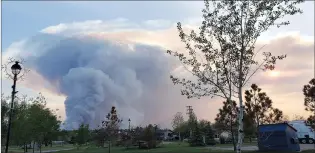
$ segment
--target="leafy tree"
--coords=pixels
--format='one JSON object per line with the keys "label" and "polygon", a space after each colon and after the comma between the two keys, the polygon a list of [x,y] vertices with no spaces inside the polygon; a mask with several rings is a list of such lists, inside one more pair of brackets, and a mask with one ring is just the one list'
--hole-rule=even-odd
{"label": "leafy tree", "polygon": [[234,150],[236,150],[236,146],[234,138],[235,132],[236,134],[235,130],[237,125],[237,118],[238,110],[237,105],[235,101],[232,101],[232,104],[226,101],[224,101],[221,109],[219,109],[219,112],[216,117],[215,120],[222,130],[226,130],[231,132],[232,136],[232,140],[234,148]]}
{"label": "leafy tree", "polygon": [[8,117],[9,109],[10,107],[8,102],[8,98],[3,95],[5,94],[2,94],[1,97],[1,138],[2,142],[1,140],[2,145],[4,145],[7,131],[8,121]]}
{"label": "leafy tree", "polygon": [[142,140],[147,142],[147,145],[148,149],[155,148],[157,143],[155,142],[157,141],[156,138],[156,130],[157,128],[150,124],[145,128],[144,129],[142,137]]}
{"label": "leafy tree", "polygon": [[[35,98],[29,98],[26,96],[16,97],[14,102],[12,122],[12,129],[11,142],[17,145],[24,145],[28,144],[32,142],[39,142],[39,145],[46,140],[51,141],[54,137],[59,129],[60,122],[57,117],[52,110],[46,108],[46,101],[44,97],[40,93],[39,96]],[[2,97],[2,122],[6,124],[9,108],[9,106],[5,99]],[[1,130],[4,132],[5,128]],[[24,151],[26,153],[26,146]]]}
{"label": "leafy tree", "polygon": [[[289,0],[270,1],[256,1],[252,0],[244,1],[213,1],[210,2],[205,0],[205,9],[203,9],[203,21],[198,35],[194,30],[189,34],[185,34],[182,29],[181,23],[178,23],[179,36],[185,44],[189,54],[185,54],[171,51],[167,52],[178,58],[193,75],[197,77],[197,84],[190,80],[181,79],[171,76],[174,83],[183,85],[186,89],[181,92],[189,98],[205,96],[220,96],[230,101],[231,91],[238,93],[240,111],[239,117],[238,152],[241,152],[241,148],[243,137],[243,96],[242,89],[250,79],[259,69],[272,70],[275,68],[276,61],[285,58],[285,55],[278,56],[274,56],[269,52],[263,52],[263,61],[260,63],[255,59],[257,52],[255,54],[255,45],[257,40],[260,35],[271,27],[275,26],[279,27],[290,24],[287,22],[282,22],[278,23],[279,19],[289,15],[293,15],[303,12],[295,6],[304,0],[288,1]],[[238,89],[235,92],[231,86],[232,85]]]}
{"label": "leafy tree", "polygon": [[214,132],[213,130],[210,122],[205,120],[201,120],[200,122],[199,120],[199,124],[200,130],[203,136],[204,135],[205,137],[205,141],[207,142],[204,142],[208,145],[212,145],[215,144],[214,137]]}
{"label": "leafy tree", "polygon": [[87,143],[87,142],[89,138],[89,125],[87,124],[88,125],[81,124],[78,130],[77,131],[76,140],[78,145],[80,146]]}
{"label": "leafy tree", "polygon": [[45,97],[40,94],[39,96],[35,98],[30,106],[29,111],[29,122],[32,126],[33,125],[30,129],[31,129],[31,134],[34,141],[38,142],[40,150],[41,152],[41,144],[46,142],[46,146],[47,145],[47,141],[52,141],[47,139],[53,138],[53,136],[52,135],[56,133],[59,129],[60,125],[61,122],[59,121],[57,116],[55,115],[53,111],[48,108],[46,108],[46,101]]}
{"label": "leafy tree", "polygon": [[179,136],[179,140],[181,140],[181,132],[183,132],[183,129],[181,125],[184,124],[184,118],[181,112],[177,112],[175,115],[173,120],[172,121],[172,126],[175,132],[178,132]]}
{"label": "leafy tree", "polygon": [[180,125],[179,129],[181,129],[181,139],[189,138],[190,136],[190,129],[188,121],[184,121],[183,124]]}
{"label": "leafy tree", "polygon": [[31,142],[30,135],[31,134],[30,131],[31,126],[35,126],[30,124],[29,121],[29,117],[28,119],[29,111],[29,105],[27,104],[28,100],[25,96],[21,102],[22,103],[15,103],[14,108],[14,115],[12,119],[12,128],[11,128],[13,132],[12,133],[12,139],[16,144],[20,145],[24,145],[24,146],[30,142]]}
{"label": "leafy tree", "polygon": [[309,81],[309,84],[305,85],[304,84],[303,90],[304,98],[304,102],[305,110],[310,112],[314,114],[309,117],[308,117],[307,121],[311,124],[314,129],[315,127],[315,78],[314,78]]}

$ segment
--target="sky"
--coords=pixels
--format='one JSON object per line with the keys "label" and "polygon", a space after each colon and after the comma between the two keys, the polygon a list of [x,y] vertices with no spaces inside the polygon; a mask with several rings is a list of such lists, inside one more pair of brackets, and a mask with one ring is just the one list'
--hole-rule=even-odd
{"label": "sky", "polygon": [[[57,71],[61,71],[61,67],[51,67],[53,72],[46,71],[36,64],[46,64],[49,59],[41,61],[46,56],[56,56],[52,61],[52,65],[68,61],[72,56],[67,57],[57,56],[58,49],[50,49],[46,46],[71,47],[72,37],[77,35],[84,34],[99,40],[114,41],[121,41],[139,45],[139,50],[143,50],[141,45],[158,46],[162,52],[167,49],[183,50],[183,45],[180,41],[176,29],[176,23],[180,21],[188,28],[196,28],[200,23],[201,11],[204,2],[178,1],[124,1],[72,2],[53,1],[49,2],[34,2],[4,1],[2,5],[2,59],[17,55],[25,57],[31,72],[26,76],[24,81],[19,81],[17,88],[20,94],[35,96],[40,92],[47,98],[47,106],[59,110],[58,113],[64,121],[67,117],[65,107],[71,107],[70,102],[65,106],[66,95],[74,95],[61,86],[59,81],[71,75],[71,66],[58,76]],[[308,1],[300,6],[303,10],[304,14],[286,18],[292,23],[280,29],[272,28],[261,36],[257,44],[262,45],[267,44],[264,49],[280,53],[286,53],[288,58],[278,63],[275,72],[259,73],[250,81],[259,85],[274,101],[274,106],[283,110],[286,115],[292,116],[292,114],[307,116],[309,114],[303,110],[303,101],[302,88],[314,75],[314,2]],[[222,99],[213,98],[192,99],[188,100],[180,94],[179,88],[174,86],[168,81],[161,81],[160,85],[155,85],[154,91],[150,92],[140,94],[136,111],[143,115],[141,119],[134,119],[137,124],[144,124],[153,119],[161,125],[169,127],[172,116],[178,111],[185,113],[185,106],[192,105],[199,119],[207,119],[212,121],[222,104]],[[11,81],[3,79],[2,84],[2,93],[9,95],[11,88]],[[125,118],[130,114],[135,114],[128,109],[137,103],[132,103],[125,107],[121,106]],[[149,58],[153,61],[160,62],[160,60],[154,59],[151,54],[145,57],[137,56],[139,61],[145,62],[144,58]],[[146,80],[140,80],[143,90],[153,85],[149,83],[145,85]],[[86,45],[99,46],[89,41]],[[63,38],[70,38],[68,45]],[[161,70],[153,65],[150,69]],[[43,50],[53,51],[56,53],[47,53]],[[152,113],[153,115],[147,113],[155,110],[159,112]],[[132,61],[126,54],[126,61]],[[164,66],[172,68],[172,64]],[[130,69],[129,64],[124,67]],[[163,74],[159,78],[165,79]],[[52,78],[53,74],[58,78]],[[187,74],[182,72],[183,77]],[[88,64],[83,67],[92,66]],[[175,71],[169,69],[170,73]],[[135,115],[134,118],[141,118]],[[162,55],[157,55],[163,59]],[[108,109],[106,104],[104,109]],[[144,108],[149,109],[144,112]],[[148,99],[149,95],[153,96]]]}

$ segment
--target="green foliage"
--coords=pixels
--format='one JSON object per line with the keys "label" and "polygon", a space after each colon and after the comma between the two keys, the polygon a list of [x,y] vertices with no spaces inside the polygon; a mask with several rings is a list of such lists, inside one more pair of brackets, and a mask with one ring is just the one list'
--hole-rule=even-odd
{"label": "green foliage", "polygon": [[80,146],[87,143],[89,139],[89,134],[90,136],[89,131],[89,125],[87,125],[81,124],[78,130],[77,129],[76,139],[75,139],[78,145]]}
{"label": "green foliage", "polygon": [[305,110],[310,112],[315,113],[315,78],[314,78],[309,81],[309,84],[305,85],[304,85],[303,89],[304,99]]}
{"label": "green foliage", "polygon": [[281,110],[272,107],[272,100],[269,98],[265,92],[262,92],[262,89],[257,86],[256,84],[252,84],[250,90],[246,90],[245,93],[245,124],[247,128],[247,129],[244,130],[249,134],[253,134],[257,132],[257,127],[261,124],[267,124],[283,122],[283,114]]}
{"label": "green foliage", "polygon": [[195,121],[194,124],[194,126],[192,130],[192,136],[189,140],[189,142],[190,146],[194,147],[199,146],[204,146],[205,144],[203,142],[203,136],[201,131],[200,126],[199,126],[197,121]]}
{"label": "green foliage", "polygon": [[304,85],[303,90],[304,98],[304,102],[305,110],[313,113],[314,115],[309,116],[307,120],[311,126],[315,129],[315,78],[312,78],[307,85]]}
{"label": "green foliage", "polygon": [[238,110],[237,105],[235,101],[231,101],[231,103],[227,102],[229,101],[224,101],[223,104],[222,108],[219,109],[219,112],[216,117],[215,120],[217,124],[218,127],[218,125],[222,126],[219,128],[222,130],[229,130],[234,129],[237,125],[237,118]]}
{"label": "green foliage", "polygon": [[205,138],[205,142],[206,141],[205,143],[208,145],[212,145],[215,144],[214,136],[214,132],[213,130],[210,122],[205,120],[200,120],[202,121],[199,121],[200,130],[203,136],[204,134]]}
{"label": "green foliage", "polygon": [[216,129],[218,133],[220,133],[224,131],[230,131],[230,132],[232,135],[232,139],[234,150],[236,147],[236,145],[234,140],[234,136],[235,136],[237,132],[236,131],[238,123],[237,120],[237,116],[239,111],[237,107],[237,105],[235,101],[224,101],[221,109],[219,109],[219,113],[217,115],[215,119],[216,123]]}
{"label": "green foliage", "polygon": [[[46,102],[45,97],[40,94],[35,98],[27,98],[25,95],[21,98],[16,98],[16,101],[14,103],[13,116],[12,121],[11,142],[17,145],[21,145],[33,141],[41,143],[47,143],[51,141],[56,138],[60,126],[60,122],[54,112],[48,108],[46,108]],[[3,120],[5,122],[8,115],[8,104],[7,99],[2,99],[2,108],[1,108]]]}
{"label": "green foliage", "polygon": [[143,134],[141,140],[145,141],[147,144],[147,148],[152,149],[150,148],[155,148],[157,145],[157,136],[156,138],[157,134],[156,135],[157,131],[157,126],[154,126],[150,124],[145,128],[144,129]]}

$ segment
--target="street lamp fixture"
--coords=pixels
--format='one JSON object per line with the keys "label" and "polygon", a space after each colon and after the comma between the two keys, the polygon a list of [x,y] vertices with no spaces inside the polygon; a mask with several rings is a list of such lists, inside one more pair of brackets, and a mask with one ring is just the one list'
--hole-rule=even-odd
{"label": "street lamp fixture", "polygon": [[22,68],[19,64],[18,60],[17,62],[16,60],[15,65],[14,63],[11,67],[11,70],[13,75],[16,76],[21,72]]}
{"label": "street lamp fixture", "polygon": [[20,66],[18,61],[16,61],[11,67],[11,71],[14,76],[13,79],[13,83],[11,97],[11,101],[9,117],[8,124],[8,128],[6,140],[6,144],[5,153],[8,153],[9,142],[10,136],[11,125],[11,121],[13,113],[13,110],[12,112],[14,102],[15,94],[17,93],[16,88],[17,75],[21,73],[22,67]]}

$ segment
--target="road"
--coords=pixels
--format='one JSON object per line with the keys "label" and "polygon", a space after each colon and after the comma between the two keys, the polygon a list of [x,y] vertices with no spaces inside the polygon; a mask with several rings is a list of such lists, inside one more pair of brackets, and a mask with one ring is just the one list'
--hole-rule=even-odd
{"label": "road", "polygon": [[[315,144],[300,144],[300,147],[302,151],[304,150],[308,150],[315,149]],[[258,150],[258,147],[256,146],[246,146],[242,147],[242,151],[243,150],[253,151]],[[219,150],[233,150],[233,147],[210,147],[208,148]]]}

